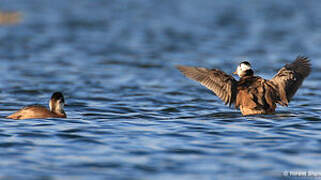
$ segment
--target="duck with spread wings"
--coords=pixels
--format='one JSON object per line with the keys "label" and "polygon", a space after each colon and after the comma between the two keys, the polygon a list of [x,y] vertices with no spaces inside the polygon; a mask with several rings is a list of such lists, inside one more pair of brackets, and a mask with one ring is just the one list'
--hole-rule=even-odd
{"label": "duck with spread wings", "polygon": [[279,71],[271,80],[267,80],[255,75],[249,62],[245,61],[241,62],[237,67],[235,74],[236,74],[240,77],[239,82],[231,76],[220,70],[216,69],[210,69],[199,67],[182,66],[178,64],[177,69],[183,73],[187,77],[200,83],[212,91],[223,101],[230,106],[234,103],[236,108],[239,108],[243,116],[261,114],[274,114],[277,103],[283,106],[287,106],[305,78],[311,73],[311,65],[309,59],[306,57],[298,56],[295,61],[282,67]]}

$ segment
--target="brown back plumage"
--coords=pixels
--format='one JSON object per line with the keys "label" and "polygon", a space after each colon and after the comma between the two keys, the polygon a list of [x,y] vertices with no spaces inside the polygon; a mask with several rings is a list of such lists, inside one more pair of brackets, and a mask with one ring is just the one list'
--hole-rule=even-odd
{"label": "brown back plumage", "polygon": [[14,119],[28,119],[45,118],[65,118],[66,116],[66,114],[60,114],[54,113],[50,111],[46,108],[42,106],[38,105],[32,105],[23,108],[12,114],[8,116],[7,117],[7,118]]}
{"label": "brown back plumage", "polygon": [[247,77],[242,77],[239,82],[238,80],[237,91],[237,95],[236,100],[235,107],[240,109],[243,115],[262,114],[269,114],[274,113],[276,107],[275,102],[275,97],[277,97],[275,93],[274,87],[273,87],[264,79],[258,76],[245,76]]}

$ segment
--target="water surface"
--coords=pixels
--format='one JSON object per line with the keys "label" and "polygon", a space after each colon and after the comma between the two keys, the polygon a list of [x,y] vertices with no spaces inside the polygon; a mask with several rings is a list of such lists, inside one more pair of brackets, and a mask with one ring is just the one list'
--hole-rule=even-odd
{"label": "water surface", "polygon": [[[0,106],[1,110],[0,141],[0,174],[3,179],[98,179],[282,179],[282,171],[306,170],[321,171],[321,144],[320,91],[319,82],[321,78],[321,17],[319,1],[263,1],[259,3],[250,0],[246,1],[176,0],[92,1],[88,0],[24,1],[11,0],[1,4],[0,11],[19,11],[22,16],[21,23],[14,25],[1,25],[0,30]],[[237,64],[245,58],[252,63],[257,73],[265,78],[271,78],[284,64],[293,61],[297,55],[306,55],[312,59],[313,71],[287,108],[278,107],[276,115],[243,117],[238,110],[227,107],[207,89],[183,76],[173,66],[180,64],[218,68],[230,73],[234,71]],[[24,106],[36,103],[46,106],[53,91],[61,91],[65,94],[67,119],[8,120],[5,116]]]}

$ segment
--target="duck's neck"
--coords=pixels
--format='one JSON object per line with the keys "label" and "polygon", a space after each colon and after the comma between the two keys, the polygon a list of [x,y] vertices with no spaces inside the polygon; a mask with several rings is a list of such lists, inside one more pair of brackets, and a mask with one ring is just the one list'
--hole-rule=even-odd
{"label": "duck's neck", "polygon": [[62,109],[53,111],[52,112],[61,116],[66,116],[66,114],[64,110]]}
{"label": "duck's neck", "polygon": [[248,77],[250,77],[254,75],[254,71],[251,69],[247,69],[249,70],[244,71],[244,73],[243,73],[241,78]]}

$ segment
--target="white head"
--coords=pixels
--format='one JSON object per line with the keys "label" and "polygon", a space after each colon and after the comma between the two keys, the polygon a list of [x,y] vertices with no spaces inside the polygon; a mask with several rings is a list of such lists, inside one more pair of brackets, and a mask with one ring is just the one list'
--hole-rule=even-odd
{"label": "white head", "polygon": [[251,64],[249,62],[245,61],[241,62],[237,67],[236,72],[233,73],[236,74],[240,77],[242,77],[248,75],[253,75],[253,70],[251,68]]}

